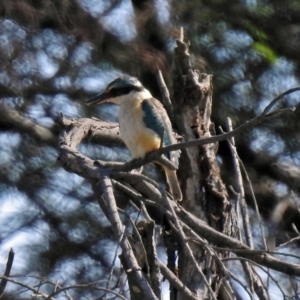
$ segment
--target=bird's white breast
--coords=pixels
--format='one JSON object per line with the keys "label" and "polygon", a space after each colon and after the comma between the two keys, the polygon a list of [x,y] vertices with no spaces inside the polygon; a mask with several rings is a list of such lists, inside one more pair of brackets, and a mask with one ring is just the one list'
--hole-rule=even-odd
{"label": "bird's white breast", "polygon": [[161,140],[159,136],[152,130],[146,127],[143,121],[144,113],[141,106],[144,98],[145,100],[145,96],[149,97],[150,94],[147,90],[148,94],[146,95],[141,94],[139,97],[129,97],[120,104],[119,118],[120,130],[121,137],[131,153],[134,158],[143,157],[146,153],[160,148]]}

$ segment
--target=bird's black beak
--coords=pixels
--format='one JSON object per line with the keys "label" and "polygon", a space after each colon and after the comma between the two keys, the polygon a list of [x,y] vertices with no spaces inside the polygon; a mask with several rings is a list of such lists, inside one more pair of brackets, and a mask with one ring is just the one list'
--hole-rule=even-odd
{"label": "bird's black beak", "polygon": [[111,98],[110,94],[108,92],[104,92],[102,93],[101,93],[92,98],[87,100],[86,103],[86,105],[95,105],[105,103],[109,101],[109,98]]}

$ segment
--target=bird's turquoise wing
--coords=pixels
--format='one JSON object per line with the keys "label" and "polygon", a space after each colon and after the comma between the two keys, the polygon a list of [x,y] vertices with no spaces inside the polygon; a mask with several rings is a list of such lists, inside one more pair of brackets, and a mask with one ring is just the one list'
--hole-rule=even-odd
{"label": "bird's turquoise wing", "polygon": [[[145,99],[142,103],[142,109],[144,113],[143,120],[146,127],[154,131],[159,137],[163,139],[163,146],[165,146],[173,144],[172,130],[171,125],[166,112],[162,105],[155,99]],[[170,159],[170,154],[166,156]]]}

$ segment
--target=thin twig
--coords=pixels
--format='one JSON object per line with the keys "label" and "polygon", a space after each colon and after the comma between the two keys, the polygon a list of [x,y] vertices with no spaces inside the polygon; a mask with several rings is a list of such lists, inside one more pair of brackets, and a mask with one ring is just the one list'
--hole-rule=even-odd
{"label": "thin twig", "polygon": [[[122,212],[130,222],[133,228],[134,232],[138,238],[138,242],[139,242],[142,249],[143,250],[143,254],[142,254],[145,260],[145,263],[147,268],[147,272],[149,275],[150,270],[148,261],[147,259],[146,250],[143,243],[142,238],[136,226],[136,222],[133,222],[132,220],[126,211],[119,209],[118,210]],[[139,267],[143,268],[143,266],[141,266]],[[139,211],[141,211],[140,209]]]}
{"label": "thin twig", "polygon": [[[207,241],[204,240],[200,237],[190,228],[186,225],[187,224],[182,223],[184,230],[188,232],[192,237],[193,241],[199,244],[205,248],[207,252],[209,252],[215,260],[221,270],[225,276],[229,276],[231,277],[243,287],[248,294],[251,300],[253,297],[250,290],[232,273],[229,270],[223,263],[221,259],[214,249],[209,245]],[[222,273],[217,275],[222,276]]]}
{"label": "thin twig", "polygon": [[300,240],[300,236],[293,238],[286,242],[281,244],[276,247],[277,249],[280,248],[285,247],[291,244],[291,243],[298,242]]}
{"label": "thin twig", "polygon": [[229,258],[223,258],[222,261],[241,260],[246,261],[247,261],[259,268],[269,276],[277,286],[281,292],[284,298],[284,300],[286,296],[284,292],[280,286],[278,282],[270,273],[271,272],[266,271],[262,266],[255,262],[247,258],[235,257],[231,257]]}
{"label": "thin twig", "polygon": [[[254,118],[249,121],[244,123],[230,132],[206,138],[202,138],[170,145],[151,152],[147,153],[144,158],[134,159],[127,163],[126,162],[126,166],[117,166],[113,169],[116,170],[129,171],[133,169],[138,168],[146,164],[154,161],[158,159],[162,155],[167,153],[171,151],[176,151],[181,149],[193,147],[203,145],[214,143],[226,140],[231,138],[239,134],[244,133],[245,130],[253,127],[254,126],[277,117],[281,115],[286,113],[290,113],[295,111],[294,107],[288,108],[277,110],[267,114],[262,114]],[[297,89],[300,90],[300,87]]]}
{"label": "thin twig", "polygon": [[168,89],[163,78],[163,76],[161,70],[158,70],[156,78],[158,83],[159,88],[162,95],[163,101],[164,104],[168,113],[168,114],[172,124],[173,122],[173,117],[174,119],[173,112],[173,107],[171,102],[169,90]]}
{"label": "thin twig", "polygon": [[102,287],[98,287],[94,285],[98,283],[99,282],[91,282],[93,283],[82,284],[70,285],[66,287],[62,287],[56,291],[52,293],[49,297],[44,300],[49,300],[53,298],[49,298],[50,296],[54,296],[62,292],[72,289],[90,289],[104,291],[104,292],[113,294],[118,298],[122,299],[123,300],[127,300],[129,299],[116,292],[110,289],[109,289]]}
{"label": "thin twig", "polygon": [[[197,261],[188,243],[187,244],[187,239],[184,232],[182,228],[179,220],[172,205],[170,204],[170,200],[166,197],[164,191],[162,191],[163,197],[164,202],[167,207],[171,213],[173,217],[173,221],[175,225],[175,227],[179,235],[181,242],[182,247],[186,248],[186,252],[189,257],[192,261],[196,269],[197,270],[208,289],[212,298],[212,299],[216,300],[216,296],[206,278],[200,266],[199,266]],[[173,227],[173,225],[171,221],[169,226]]]}
{"label": "thin twig", "polygon": [[265,251],[266,250],[268,249],[265,235],[264,233],[263,224],[259,210],[259,209],[256,198],[251,181],[248,175],[248,173],[241,159],[238,157],[243,173],[249,186],[251,195],[254,205],[256,213],[256,215],[258,219],[262,236],[262,238]]}
{"label": "thin twig", "polygon": [[185,285],[175,276],[173,272],[168,269],[161,261],[157,261],[159,262],[159,264],[161,272],[163,275],[170,283],[172,285],[180,292],[184,295],[184,299],[191,300],[200,300],[200,298],[189,290],[189,288]]}
{"label": "thin twig", "polygon": [[51,297],[48,296],[48,295],[41,292],[37,289],[22,282],[15,280],[10,277],[2,276],[0,276],[0,277],[3,281],[4,278],[5,280],[15,284],[23,287],[31,291],[36,295],[34,296],[39,296],[44,298],[48,300],[55,300],[55,298]]}
{"label": "thin twig", "polygon": [[[117,210],[117,207],[113,192],[111,179],[104,175],[95,189],[95,190],[99,196],[97,200],[99,204],[112,226],[112,229],[116,236],[118,237],[122,236],[123,225]],[[121,241],[122,254],[128,266],[127,273],[129,270],[133,273],[134,277],[146,300],[157,300],[157,298],[143,274],[140,267],[137,262],[134,254],[130,244],[127,238],[124,235]]]}
{"label": "thin twig", "polygon": [[296,88],[292,88],[280,94],[271,101],[264,110],[262,114],[263,115],[267,115],[267,114],[277,102],[283,98],[283,97],[296,91],[299,91],[300,89],[300,87],[294,87]]}
{"label": "thin twig", "polygon": [[[247,205],[245,199],[245,194],[243,185],[243,181],[241,173],[240,165],[239,163],[237,150],[236,150],[234,137],[232,137],[232,138],[228,140],[231,152],[232,152],[234,167],[239,196],[239,202],[242,214],[244,229],[246,240],[246,244],[252,249],[254,248],[253,244],[253,240],[251,231],[248,210]],[[227,118],[227,128],[229,132],[233,130],[232,123],[230,118]]]}
{"label": "thin twig", "polygon": [[111,265],[111,269],[109,273],[109,277],[106,285],[106,289],[109,290],[109,286],[112,278],[115,264],[118,254],[118,250],[120,246],[122,240],[124,236],[125,230],[125,225],[123,229],[123,233],[120,237],[116,248],[114,257]]}
{"label": "thin twig", "polygon": [[[256,256],[263,255],[277,255],[289,257],[299,259],[300,261],[300,256],[295,255],[288,253],[278,252],[272,251],[258,250],[244,249],[228,248],[224,248],[216,246],[213,246],[213,248],[219,251],[231,251],[237,254],[237,255],[250,254],[254,257]],[[275,268],[274,270],[276,270]],[[299,276],[298,274],[297,276]]]}
{"label": "thin twig", "polygon": [[[3,277],[9,277],[11,269],[13,264],[14,256],[14,252],[12,248],[11,248],[9,252],[7,261],[6,266]],[[0,286],[0,298],[1,298],[4,292],[5,288],[7,284],[7,280],[3,278],[1,281]]]}

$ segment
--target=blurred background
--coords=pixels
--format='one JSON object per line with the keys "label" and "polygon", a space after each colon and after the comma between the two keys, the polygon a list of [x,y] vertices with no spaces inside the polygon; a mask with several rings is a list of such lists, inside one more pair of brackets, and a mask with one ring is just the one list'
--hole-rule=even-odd
{"label": "blurred background", "polygon": [[[65,286],[108,279],[110,271],[112,278],[108,288],[114,288],[121,273],[117,260],[115,269],[111,269],[117,245],[108,222],[96,204],[89,183],[79,176],[66,172],[57,161],[58,118],[60,113],[69,118],[97,117],[107,121],[117,121],[118,108],[111,104],[98,107],[86,107],[84,101],[99,92],[111,81],[122,74],[138,77],[154,96],[161,99],[155,76],[160,68],[172,95],[171,79],[173,62],[173,51],[182,26],[184,30],[185,41],[189,43],[193,67],[213,76],[213,120],[219,133],[219,125],[225,130],[226,118],[231,117],[235,127],[258,115],[273,98],[288,89],[299,85],[300,65],[300,2],[296,0],[226,0],[188,0],[182,1],[164,0],[24,0],[4,1],[0,2],[0,268],[0,275],[4,270],[8,252],[11,247],[16,251],[12,274],[19,276],[15,279],[34,286],[44,277]],[[272,244],[277,246],[298,235],[295,228],[300,229],[298,202],[300,171],[300,114],[299,109],[300,91],[284,98],[275,108],[297,106],[294,114],[275,119],[249,130],[236,138],[237,148],[251,179],[266,229],[267,234],[278,237]],[[130,156],[125,148],[98,146],[81,148],[92,157],[112,160],[128,160]],[[226,141],[219,145],[218,157],[224,182],[235,187],[231,154]],[[3,299],[32,299],[26,288],[9,283]],[[68,291],[76,299],[98,299],[104,292],[79,289]],[[299,244],[294,243],[282,250],[299,253]],[[251,213],[254,237],[258,229],[255,217]],[[52,292],[53,284],[43,284],[44,292]],[[294,289],[289,282],[283,282],[283,288],[288,291]],[[275,287],[273,299],[280,294]],[[247,196],[250,212],[253,204]],[[65,299],[66,295],[60,294],[56,299]],[[128,219],[124,217],[124,223],[130,227]],[[258,250],[261,245],[259,238],[256,242]],[[134,211],[128,210],[129,215],[134,215]]]}

